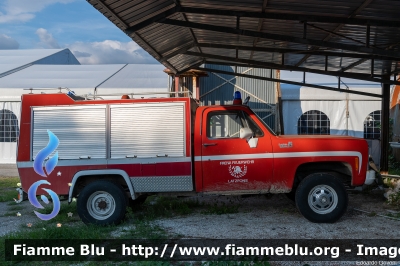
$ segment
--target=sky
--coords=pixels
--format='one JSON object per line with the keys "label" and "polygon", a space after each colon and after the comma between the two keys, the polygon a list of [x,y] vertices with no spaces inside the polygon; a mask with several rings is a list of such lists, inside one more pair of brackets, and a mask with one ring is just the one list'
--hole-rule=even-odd
{"label": "sky", "polygon": [[145,51],[91,5],[85,0],[0,0],[0,49],[60,49],[69,48],[81,64],[108,64],[131,63],[157,63],[157,61]]}

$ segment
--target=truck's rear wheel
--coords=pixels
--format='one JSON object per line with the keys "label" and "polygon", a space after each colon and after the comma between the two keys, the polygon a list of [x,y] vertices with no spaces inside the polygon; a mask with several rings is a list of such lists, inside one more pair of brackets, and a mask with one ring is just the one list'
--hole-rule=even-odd
{"label": "truck's rear wheel", "polygon": [[77,210],[80,217],[84,223],[89,224],[105,225],[118,224],[123,220],[126,211],[127,201],[125,194],[121,186],[113,182],[105,180],[99,180],[89,184],[83,188],[79,195],[77,205]]}
{"label": "truck's rear wheel", "polygon": [[302,180],[296,191],[296,203],[297,207],[304,217],[308,219],[309,221],[317,223],[332,223],[341,218],[346,211],[348,203],[348,195],[341,181],[331,174],[327,173],[313,173]]}

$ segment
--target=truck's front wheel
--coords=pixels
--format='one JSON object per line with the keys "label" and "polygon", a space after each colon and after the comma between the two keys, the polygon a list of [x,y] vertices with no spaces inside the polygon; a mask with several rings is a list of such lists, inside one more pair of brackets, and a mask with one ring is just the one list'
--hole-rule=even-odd
{"label": "truck's front wheel", "polygon": [[331,174],[329,173],[313,173],[302,180],[296,191],[296,205],[305,218],[312,222],[319,223],[332,223],[338,220],[346,211],[348,203],[348,195],[341,181]]}
{"label": "truck's front wheel", "polygon": [[79,195],[77,205],[77,210],[80,217],[84,223],[89,224],[105,225],[118,224],[123,220],[126,210],[127,202],[125,194],[121,186],[113,182],[105,180],[99,180],[85,186]]}

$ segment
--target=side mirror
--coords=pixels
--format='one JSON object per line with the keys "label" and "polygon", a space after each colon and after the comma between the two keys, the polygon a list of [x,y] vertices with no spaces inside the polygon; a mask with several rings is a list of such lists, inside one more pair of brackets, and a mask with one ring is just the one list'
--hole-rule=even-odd
{"label": "side mirror", "polygon": [[249,128],[241,128],[239,134],[240,138],[243,139],[248,139],[252,137],[253,135],[253,133],[251,129]]}
{"label": "side mirror", "polygon": [[250,96],[247,96],[244,101],[243,104],[243,105],[247,105],[250,99]]}

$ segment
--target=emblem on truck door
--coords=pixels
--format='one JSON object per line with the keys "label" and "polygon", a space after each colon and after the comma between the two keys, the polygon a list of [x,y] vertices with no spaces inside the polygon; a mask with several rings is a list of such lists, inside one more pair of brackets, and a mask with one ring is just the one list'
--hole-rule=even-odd
{"label": "emblem on truck door", "polygon": [[289,148],[293,147],[293,146],[292,142],[287,142],[289,143],[279,143],[279,147],[282,148]]}
{"label": "emblem on truck door", "polygon": [[229,168],[229,172],[232,176],[236,178],[240,178],[246,175],[247,171],[247,167],[246,165],[240,166],[236,165],[232,165],[227,168]]}

